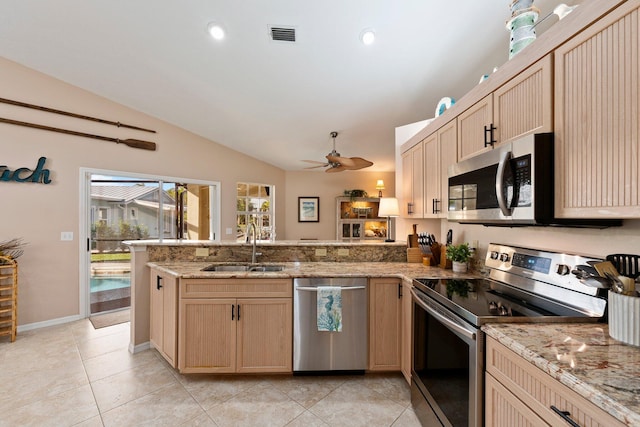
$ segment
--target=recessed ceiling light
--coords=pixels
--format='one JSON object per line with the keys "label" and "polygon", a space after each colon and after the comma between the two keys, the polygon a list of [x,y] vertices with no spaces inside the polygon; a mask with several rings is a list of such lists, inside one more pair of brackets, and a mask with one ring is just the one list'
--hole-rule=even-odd
{"label": "recessed ceiling light", "polygon": [[375,39],[375,33],[373,29],[364,29],[360,34],[360,39],[364,45],[370,45],[374,43]]}
{"label": "recessed ceiling light", "polygon": [[207,28],[210,35],[216,40],[220,40],[224,39],[225,35],[225,31],[223,27],[221,25],[214,22],[212,22],[208,24]]}

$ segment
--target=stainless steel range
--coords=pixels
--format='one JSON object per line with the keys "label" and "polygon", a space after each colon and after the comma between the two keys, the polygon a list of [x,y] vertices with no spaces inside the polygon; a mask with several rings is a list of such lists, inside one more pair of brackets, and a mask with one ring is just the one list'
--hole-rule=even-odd
{"label": "stainless steel range", "polygon": [[593,264],[603,259],[491,243],[488,248],[485,264],[489,271],[487,278],[465,280],[455,279],[414,279],[412,292],[413,318],[412,402],[417,415],[424,425],[465,426],[483,426],[484,335],[480,328],[485,323],[527,322],[596,322],[605,315],[607,283],[597,276]]}

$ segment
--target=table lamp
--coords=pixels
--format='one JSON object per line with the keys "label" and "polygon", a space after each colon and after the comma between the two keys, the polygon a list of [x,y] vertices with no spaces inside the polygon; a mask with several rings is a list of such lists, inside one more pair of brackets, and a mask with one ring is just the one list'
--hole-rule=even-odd
{"label": "table lamp", "polygon": [[390,237],[392,237],[391,228],[391,217],[399,217],[400,215],[398,202],[397,198],[391,197],[381,197],[379,205],[378,216],[383,217],[387,216],[387,238],[384,242],[393,242],[396,241]]}

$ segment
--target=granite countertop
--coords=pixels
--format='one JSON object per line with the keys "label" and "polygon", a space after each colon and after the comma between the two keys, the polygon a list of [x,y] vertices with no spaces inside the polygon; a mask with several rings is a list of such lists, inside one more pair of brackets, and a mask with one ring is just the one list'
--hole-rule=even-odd
{"label": "granite countertop", "polygon": [[632,426],[640,426],[640,348],[627,345],[610,337],[607,324],[489,324],[482,327],[483,331],[519,355],[622,422]]}
{"label": "granite countertop", "polygon": [[[408,280],[421,277],[426,278],[465,278],[477,277],[477,274],[470,273],[462,274],[453,273],[451,269],[444,269],[433,266],[426,266],[420,263],[380,262],[293,262],[271,263],[259,263],[266,265],[272,264],[283,265],[284,269],[278,272],[224,272],[200,271],[205,267],[212,264],[211,262],[150,262],[146,264],[176,277],[185,278],[283,278],[306,277],[396,277]],[[224,263],[212,263],[216,264],[226,264]]]}
{"label": "granite countertop", "polygon": [[[401,241],[387,242],[378,240],[346,242],[338,240],[277,240],[272,242],[259,241],[257,245],[262,246],[343,246],[398,246],[407,247],[407,241]],[[132,246],[207,246],[211,247],[220,246],[246,246],[248,243],[231,240],[220,241],[204,240],[168,239],[157,240],[159,239],[151,239],[147,240],[138,240],[124,241],[123,243]]]}

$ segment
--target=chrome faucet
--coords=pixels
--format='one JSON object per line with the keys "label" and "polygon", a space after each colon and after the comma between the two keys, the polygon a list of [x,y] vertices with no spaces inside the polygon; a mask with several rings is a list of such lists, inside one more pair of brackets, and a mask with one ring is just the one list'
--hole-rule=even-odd
{"label": "chrome faucet", "polygon": [[252,257],[251,262],[252,264],[256,264],[256,256],[258,255],[262,255],[262,253],[256,251],[257,230],[255,225],[253,222],[249,224],[247,231],[246,243],[250,243],[250,239],[252,236]]}

